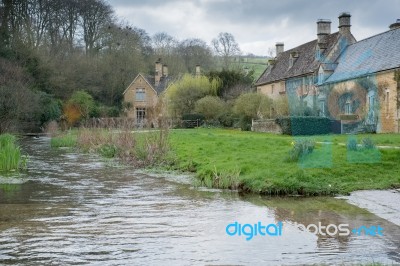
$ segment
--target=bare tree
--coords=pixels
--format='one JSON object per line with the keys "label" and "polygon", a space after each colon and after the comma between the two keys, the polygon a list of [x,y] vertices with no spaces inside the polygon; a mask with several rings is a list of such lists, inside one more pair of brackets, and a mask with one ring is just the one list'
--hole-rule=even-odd
{"label": "bare tree", "polygon": [[178,52],[183,59],[188,70],[193,73],[196,65],[200,65],[204,69],[209,69],[212,64],[212,52],[209,46],[203,40],[199,39],[186,39],[179,44]]}
{"label": "bare tree", "polygon": [[164,57],[172,55],[174,53],[177,46],[178,42],[175,38],[168,34],[164,32],[159,32],[161,33],[156,33],[152,38],[152,42],[155,53],[158,57]]}
{"label": "bare tree", "polygon": [[102,0],[86,0],[79,2],[81,3],[80,14],[82,24],[83,32],[83,37],[85,45],[86,54],[92,54],[102,48],[100,42],[103,32],[104,34],[103,28],[104,29],[110,25],[112,21],[112,15],[113,13],[110,5],[109,5]]}
{"label": "bare tree", "polygon": [[226,32],[222,32],[220,33],[219,33],[218,37],[212,40],[212,45],[217,55],[221,57],[223,61],[223,66],[225,69],[229,68],[229,61],[234,57],[240,55],[241,52],[239,46],[234,37],[232,34]]}

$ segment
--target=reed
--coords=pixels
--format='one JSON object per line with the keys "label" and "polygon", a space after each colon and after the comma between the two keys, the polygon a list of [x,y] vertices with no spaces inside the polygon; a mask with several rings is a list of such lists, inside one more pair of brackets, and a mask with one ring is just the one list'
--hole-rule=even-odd
{"label": "reed", "polygon": [[0,172],[7,172],[16,171],[20,169],[26,168],[26,164],[27,160],[21,153],[20,147],[16,144],[16,140],[15,136],[7,134],[0,135]]}

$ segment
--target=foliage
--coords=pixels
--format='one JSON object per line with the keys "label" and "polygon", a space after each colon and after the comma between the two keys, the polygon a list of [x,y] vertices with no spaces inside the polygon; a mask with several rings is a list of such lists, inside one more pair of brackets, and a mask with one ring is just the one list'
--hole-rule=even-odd
{"label": "foliage", "polygon": [[67,122],[70,127],[75,125],[81,118],[82,116],[80,111],[78,107],[72,104],[68,103],[64,105],[63,110],[63,115],[65,118]]}
{"label": "foliage", "polygon": [[332,132],[332,122],[329,118],[323,117],[311,117],[307,116],[303,117],[298,117],[292,116],[294,117],[281,117],[276,119],[276,122],[282,129],[283,134],[290,135],[309,135],[328,134]]}
{"label": "foliage", "polygon": [[210,81],[207,77],[203,76],[198,77],[194,77],[190,75],[184,75],[180,80],[174,83],[170,86],[166,92],[167,100],[169,104],[169,111],[172,116],[177,117],[181,116],[184,114],[192,113],[194,110],[196,101],[208,95],[216,95],[217,89],[219,85],[218,81],[214,79]]}
{"label": "foliage", "polygon": [[234,112],[241,117],[245,116],[251,119],[262,118],[269,118],[271,115],[272,100],[268,96],[258,93],[246,93],[239,96],[239,98],[235,101],[234,108]]}
{"label": "foliage", "polygon": [[88,93],[82,90],[81,90],[74,92],[68,101],[68,104],[73,106],[77,108],[84,119],[89,118],[90,115],[93,111],[95,107],[95,103],[93,97]]}
{"label": "foliage", "polygon": [[56,99],[52,96],[48,94],[42,92],[41,94],[40,92],[40,103],[42,107],[42,111],[40,120],[42,124],[46,123],[50,121],[59,121],[62,115],[62,101],[58,99]]}
{"label": "foliage", "polygon": [[289,114],[289,104],[288,97],[284,96],[281,96],[273,101],[273,108],[274,110],[273,115],[279,117],[288,116]]}
{"label": "foliage", "polygon": [[76,147],[77,145],[77,139],[76,135],[70,132],[65,134],[52,137],[50,143],[51,147],[55,148],[64,147]]}
{"label": "foliage", "polygon": [[21,130],[23,122],[29,122],[34,121],[38,116],[40,104],[39,103],[38,94],[29,89],[31,85],[31,80],[22,67],[14,65],[11,61],[0,58],[0,133],[16,131]]}
{"label": "foliage", "polygon": [[112,158],[116,157],[118,153],[118,149],[115,145],[111,144],[102,144],[98,150],[98,153],[102,156],[106,158]]}
{"label": "foliage", "polygon": [[226,107],[226,106],[225,102],[218,97],[216,96],[204,96],[206,97],[202,98],[196,102],[195,107],[195,112],[202,114],[207,120],[215,119],[225,111]]}
{"label": "foliage", "polygon": [[315,141],[307,139],[301,139],[296,141],[292,142],[292,149],[290,150],[287,158],[286,161],[291,162],[296,162],[303,158],[307,155],[312,153],[314,151],[315,147]]}
{"label": "foliage", "polygon": [[361,140],[361,144],[363,148],[368,149],[375,149],[376,147],[376,146],[373,140],[372,139],[367,137],[368,138],[364,138]]}
{"label": "foliage", "polygon": [[358,150],[358,146],[357,139],[355,138],[350,138],[347,142],[347,149],[350,151],[356,151]]}
{"label": "foliage", "polygon": [[16,139],[15,136],[8,134],[0,135],[0,172],[6,172],[15,171],[21,169],[26,168],[27,158],[22,155],[20,149],[16,143]]}
{"label": "foliage", "polygon": [[218,89],[217,95],[227,100],[232,100],[237,98],[240,94],[253,91],[252,90],[251,86],[253,82],[253,72],[251,71],[247,73],[241,70],[232,70],[224,69],[220,71],[215,70],[209,72],[205,75],[211,80],[215,79],[220,81]]}

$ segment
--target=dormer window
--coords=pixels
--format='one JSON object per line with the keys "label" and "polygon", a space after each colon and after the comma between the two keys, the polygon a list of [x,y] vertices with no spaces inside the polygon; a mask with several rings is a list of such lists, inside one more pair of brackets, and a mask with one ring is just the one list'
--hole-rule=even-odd
{"label": "dormer window", "polygon": [[298,52],[296,51],[294,51],[290,53],[289,62],[289,68],[293,67],[295,61],[299,56]]}
{"label": "dormer window", "polygon": [[321,66],[318,73],[318,84],[322,84],[325,80],[324,70],[323,70]]}

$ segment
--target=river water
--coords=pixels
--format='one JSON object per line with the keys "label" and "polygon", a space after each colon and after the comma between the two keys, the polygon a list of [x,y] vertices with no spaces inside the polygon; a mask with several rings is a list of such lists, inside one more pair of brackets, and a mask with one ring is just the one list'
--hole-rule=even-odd
{"label": "river water", "polygon": [[[368,263],[377,262],[392,264],[400,263],[400,228],[362,209],[353,206],[340,199],[328,198],[271,198],[254,195],[242,196],[234,192],[196,188],[191,185],[190,177],[169,175],[148,175],[105,161],[93,155],[76,153],[66,150],[50,148],[49,139],[45,138],[35,139],[29,138],[22,141],[24,152],[30,155],[28,172],[22,175],[26,182],[22,184],[0,184],[0,265],[222,265],[275,265]],[[380,226],[385,229],[383,236],[356,235],[342,236],[328,236],[316,235],[295,226],[297,222],[307,225],[320,223],[324,225],[346,223],[352,228],[363,226]],[[227,225],[236,222],[244,224],[261,222],[267,224],[283,222],[282,236],[255,236],[248,242],[245,236],[228,236],[225,231]]]}

